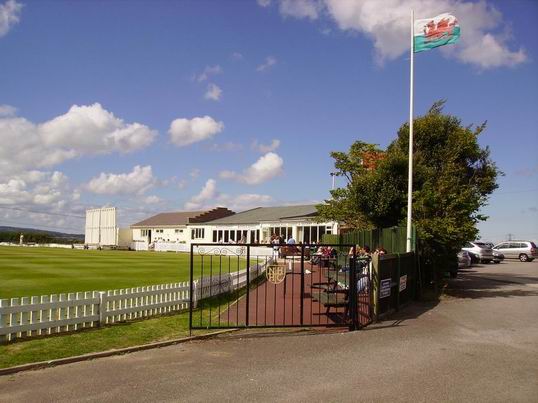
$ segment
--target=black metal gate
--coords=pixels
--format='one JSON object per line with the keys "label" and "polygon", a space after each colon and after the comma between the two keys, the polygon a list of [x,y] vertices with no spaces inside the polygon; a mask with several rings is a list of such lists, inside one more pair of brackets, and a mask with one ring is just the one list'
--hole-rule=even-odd
{"label": "black metal gate", "polygon": [[191,329],[254,327],[283,327],[344,326],[354,330],[370,324],[372,318],[371,265],[368,257],[361,257],[355,245],[303,244],[295,245],[225,244],[191,244],[190,267],[189,325]]}

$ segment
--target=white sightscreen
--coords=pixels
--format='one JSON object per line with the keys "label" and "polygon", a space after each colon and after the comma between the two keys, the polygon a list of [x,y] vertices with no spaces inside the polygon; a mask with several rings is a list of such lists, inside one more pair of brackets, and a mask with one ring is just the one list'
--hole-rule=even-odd
{"label": "white sightscreen", "polygon": [[103,208],[86,210],[85,241],[87,244],[110,245],[116,245],[117,241],[116,209],[116,208],[112,207],[110,208]]}

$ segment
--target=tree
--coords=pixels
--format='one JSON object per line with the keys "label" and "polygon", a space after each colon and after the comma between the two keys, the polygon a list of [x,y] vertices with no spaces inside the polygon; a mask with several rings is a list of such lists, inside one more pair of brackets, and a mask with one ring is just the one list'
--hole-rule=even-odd
{"label": "tree", "polygon": [[[489,195],[498,187],[497,178],[501,173],[491,159],[489,148],[480,146],[477,139],[486,127],[485,123],[476,127],[471,126],[463,127],[459,118],[442,113],[444,101],[437,101],[430,109],[427,114],[414,120],[414,131],[413,220],[425,254],[440,271],[444,271],[449,263],[445,256],[454,256],[466,241],[475,239],[479,233],[475,224],[488,218],[479,212],[487,203]],[[349,153],[333,152],[337,174],[347,179],[346,187],[331,191],[331,198],[318,206],[320,220],[337,220],[354,228],[386,227],[405,224],[407,204],[407,187],[409,127],[407,122],[400,127],[397,137],[384,152],[374,145],[358,141],[351,146]],[[372,151],[382,154],[372,168],[363,165],[364,154]]]}

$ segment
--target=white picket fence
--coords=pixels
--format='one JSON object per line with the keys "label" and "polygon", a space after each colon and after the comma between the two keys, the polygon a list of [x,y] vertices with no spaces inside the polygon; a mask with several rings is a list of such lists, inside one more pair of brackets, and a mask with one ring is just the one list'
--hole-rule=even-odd
{"label": "white picket fence", "polygon": [[[9,342],[17,339],[68,332],[133,320],[185,310],[189,308],[189,282],[176,283],[114,290],[82,292],[44,296],[0,299],[0,342]],[[200,300],[242,288],[247,285],[247,275],[245,270],[219,276],[205,277],[193,282],[193,299],[195,306]],[[265,273],[266,264],[249,267],[250,282]]]}

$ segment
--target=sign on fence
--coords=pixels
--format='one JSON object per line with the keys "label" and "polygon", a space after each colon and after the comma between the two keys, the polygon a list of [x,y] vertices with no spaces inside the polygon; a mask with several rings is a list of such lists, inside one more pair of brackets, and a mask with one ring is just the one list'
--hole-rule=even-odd
{"label": "sign on fence", "polygon": [[380,283],[380,298],[382,298],[389,297],[391,293],[391,279],[382,279]]}
{"label": "sign on fence", "polygon": [[400,292],[405,290],[407,287],[407,275],[404,275],[400,277],[399,290]]}

